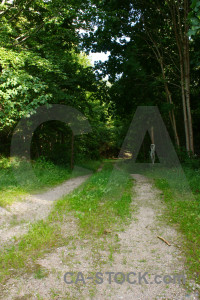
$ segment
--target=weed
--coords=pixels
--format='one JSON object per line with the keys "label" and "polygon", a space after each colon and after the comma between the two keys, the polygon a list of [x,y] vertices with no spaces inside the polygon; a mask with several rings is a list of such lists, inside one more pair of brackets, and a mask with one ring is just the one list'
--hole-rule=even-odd
{"label": "weed", "polygon": [[[36,161],[32,161],[32,165],[33,171],[36,176],[34,180],[29,175],[27,167],[29,165],[26,161],[15,158],[0,158],[0,206],[4,207],[11,204],[16,200],[20,201],[30,193],[36,193],[59,184],[68,179],[78,176],[87,174],[90,171],[95,171],[100,165],[101,161],[89,161],[82,165],[80,162],[80,167],[72,172],[70,169],[62,166],[56,165],[44,159],[40,159]],[[16,179],[14,173],[16,173],[20,178],[20,184]]]}
{"label": "weed", "polygon": [[[177,172],[173,169],[169,169],[167,172],[169,173],[168,178],[170,178],[170,181],[164,178],[163,178],[162,174],[158,171],[153,174],[147,172],[147,175],[154,178],[155,182],[155,186],[162,191],[162,196],[167,206],[165,215],[165,219],[170,223],[176,224],[177,228],[183,233],[186,238],[182,246],[185,251],[186,256],[186,260],[188,268],[192,277],[196,276],[197,278],[200,274],[199,271],[200,267],[200,263],[199,259],[200,255],[200,196],[199,192],[200,190],[200,170],[194,170],[184,166],[184,171],[190,187],[192,191],[192,193],[185,188],[185,183],[178,177],[176,176]],[[173,182],[173,184],[169,184],[169,182]]]}
{"label": "weed", "polygon": [[[93,174],[90,178],[77,189],[65,197],[55,202],[54,207],[46,221],[39,221],[31,226],[27,234],[20,238],[12,245],[4,249],[0,254],[0,281],[3,282],[12,275],[16,273],[21,274],[24,272],[33,272],[37,278],[41,277],[46,275],[36,266],[37,259],[46,253],[60,246],[63,246],[72,241],[72,248],[76,247],[72,240],[72,236],[66,237],[62,236],[61,226],[66,220],[66,215],[70,210],[75,213],[79,226],[79,237],[84,237],[93,244],[92,251],[94,257],[98,255],[98,247],[102,247],[103,243],[98,240],[99,237],[104,238],[109,235],[112,237],[112,233],[116,228],[117,224],[122,224],[130,215],[131,192],[132,188],[132,181],[126,172],[117,171],[113,174],[112,166],[108,163],[101,172]],[[115,234],[111,243],[104,246],[109,248],[109,259],[112,263],[114,252],[118,250],[118,244],[119,238]],[[67,262],[68,258],[61,255],[63,260]],[[96,244],[93,242],[96,237]]]}

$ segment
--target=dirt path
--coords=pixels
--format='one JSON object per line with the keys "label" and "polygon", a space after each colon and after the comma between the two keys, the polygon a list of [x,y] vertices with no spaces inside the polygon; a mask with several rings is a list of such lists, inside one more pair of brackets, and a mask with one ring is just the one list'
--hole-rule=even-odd
{"label": "dirt path", "polygon": [[[184,260],[181,251],[181,246],[182,238],[175,229],[167,225],[157,218],[162,215],[164,209],[164,205],[160,199],[160,192],[153,187],[150,181],[140,175],[132,175],[135,180],[133,202],[133,207],[138,206],[137,212],[133,213],[133,217],[130,223],[124,227],[124,231],[117,231],[115,227],[114,232],[111,234],[94,241],[87,240],[83,240],[79,237],[77,220],[71,214],[67,218],[67,222],[63,229],[64,234],[69,237],[69,245],[59,248],[37,261],[38,266],[43,270],[45,275],[39,278],[34,274],[25,274],[20,277],[10,279],[4,289],[2,299],[42,299],[46,300],[57,299],[93,299],[101,300],[114,299],[134,300],[171,299],[200,299],[193,287],[193,293],[187,294],[186,290],[182,284],[175,283],[167,284],[165,283],[155,284],[155,275],[162,276],[157,278],[158,281],[164,281],[164,275],[184,274]],[[86,283],[80,282],[77,284],[66,284],[63,279],[66,272],[82,272]],[[119,284],[114,276],[117,272],[122,272],[121,277],[117,276],[119,281],[123,280],[123,275],[132,272],[136,273],[128,279],[132,282],[136,278],[137,283],[131,284],[126,281],[122,284]],[[94,277],[95,272],[102,272],[104,281],[102,284],[97,284],[86,277],[90,276]],[[163,236],[166,240],[170,241],[171,245],[170,247],[156,237],[158,235]],[[138,285],[138,274],[144,275],[146,271],[150,276],[145,276],[146,280],[142,279]],[[107,272],[114,272],[111,277],[112,282],[109,285]]]}
{"label": "dirt path", "polygon": [[18,237],[19,236],[26,233],[29,227],[29,224],[39,220],[44,219],[48,216],[54,201],[71,192],[85,181],[89,177],[88,175],[74,178],[66,181],[62,184],[43,193],[34,195],[30,195],[25,201],[16,202],[7,209],[0,209],[0,247],[6,243],[6,242],[11,241],[14,236]]}
{"label": "dirt path", "polygon": [[[152,299],[199,299],[197,292],[187,293],[183,285],[173,283],[169,284],[164,283],[164,276],[169,275],[174,279],[173,274],[184,274],[187,282],[184,265],[184,259],[181,252],[182,238],[174,228],[159,220],[159,216],[163,218],[164,205],[160,199],[160,192],[154,188],[149,180],[145,176],[135,174],[131,176],[136,180],[134,203],[138,206],[138,211],[136,216],[136,220],[132,220],[131,224],[127,227],[125,231],[119,234],[120,244],[120,253],[115,255],[111,271],[127,273],[132,272],[136,273],[136,276],[132,276],[130,280],[137,279],[137,284],[133,285],[126,282],[122,284],[113,283],[113,285],[105,284],[104,289],[98,289],[97,297],[94,299],[124,299],[128,300],[135,299],[147,300]],[[148,280],[141,280],[142,284],[138,284],[140,271],[142,276],[146,271],[148,275],[144,277]],[[161,236],[171,243],[171,247],[156,237]],[[155,284],[155,275],[160,275],[158,280],[163,282],[159,284]]]}

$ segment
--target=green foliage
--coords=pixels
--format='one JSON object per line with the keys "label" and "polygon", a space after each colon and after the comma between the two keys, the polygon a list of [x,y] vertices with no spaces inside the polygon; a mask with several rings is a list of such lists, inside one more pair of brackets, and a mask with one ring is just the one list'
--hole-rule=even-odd
{"label": "green foliage", "polygon": [[183,147],[177,147],[176,150],[176,152],[178,156],[180,162],[183,163],[189,160],[190,159],[189,154],[185,148]]}
{"label": "green foliage", "polygon": [[[32,163],[33,170],[36,176],[36,180],[31,180],[33,179],[27,177],[26,171],[27,161],[22,161],[17,158],[12,158],[10,159],[3,157],[0,160],[0,206],[4,206],[12,204],[14,201],[19,200],[25,197],[30,193],[37,192],[57,185],[70,178],[75,176],[84,175],[83,171],[77,171],[73,173],[72,172],[69,167],[59,165],[55,165],[50,161],[45,160],[45,158],[40,158]],[[87,170],[95,171],[99,167],[100,163],[99,161],[90,161],[86,162],[80,162],[78,166],[85,168],[87,173]],[[21,187],[16,180],[14,176],[13,170],[15,171],[17,170],[23,179],[23,184]]]}
{"label": "green foliage", "polygon": [[11,127],[15,125],[16,121],[25,116],[28,117],[33,114],[38,106],[46,104],[51,101],[52,94],[48,92],[48,85],[38,77],[32,75],[26,71],[25,66],[28,60],[35,61],[44,69],[46,61],[43,58],[38,61],[38,57],[31,56],[24,53],[19,54],[11,50],[7,50],[1,47],[0,52],[0,63],[2,67],[2,74],[0,78],[0,94],[1,102],[0,119],[1,117],[0,126],[1,131],[5,127]]}
{"label": "green foliage", "polygon": [[[117,156],[136,108],[140,105],[158,105],[172,139],[174,137],[169,115],[174,109],[181,145],[185,143],[183,127],[181,96],[181,90],[177,79],[180,75],[177,47],[171,17],[169,5],[165,1],[159,4],[154,1],[87,1],[62,0],[50,1],[23,1],[5,2],[1,5],[0,24],[1,34],[0,63],[0,127],[1,149],[2,153],[8,154],[12,132],[16,124],[22,117],[34,114],[37,106],[57,103],[69,105],[81,111],[88,119],[93,129],[92,133],[75,138],[74,151],[75,163],[85,159],[97,159],[101,156],[109,157]],[[70,165],[71,147],[71,131],[63,124],[51,122],[38,128],[34,135],[32,147],[32,158],[43,156],[58,164]],[[199,88],[199,39],[197,33],[194,38],[190,39],[191,75],[191,104],[195,134],[198,135],[199,104],[198,100]],[[110,51],[109,61],[96,65],[96,75],[86,55],[80,49],[88,51]],[[194,21],[193,14],[199,19],[199,1],[192,2],[190,19]],[[171,94],[173,103],[166,102],[166,91],[164,87],[167,82]],[[162,53],[165,78],[163,78],[159,60],[155,53]],[[182,22],[183,16],[183,11],[176,1]],[[109,77],[110,85],[101,79],[105,75]],[[80,30],[85,29],[82,40]]]}
{"label": "green foliage", "polygon": [[188,33],[189,36],[193,36],[199,33],[200,31],[200,1],[196,0],[193,0],[191,6],[191,11],[189,15],[189,19],[191,26],[191,27]]}
{"label": "green foliage", "polygon": [[[97,149],[102,141],[105,131],[108,138],[108,131],[100,118],[105,118],[106,108],[102,110],[101,107],[104,95],[105,86],[102,82],[98,83],[86,54],[80,52],[78,30],[83,25],[81,19],[81,9],[87,1],[71,1],[67,3],[61,0],[55,1],[30,1],[22,0],[9,4],[6,0],[5,5],[1,7],[2,11],[0,27],[2,31],[2,46],[0,50],[0,125],[1,151],[7,155],[11,137],[15,124],[23,117],[29,117],[34,114],[37,108],[42,105],[61,104],[72,106],[88,116],[95,128],[92,136],[75,139],[75,160],[79,161],[85,158],[99,159],[100,154]],[[32,146],[32,158],[44,156],[56,163],[70,164],[71,149],[70,147],[71,131],[63,124],[51,122],[48,124],[44,124],[38,128],[34,136]],[[90,115],[94,116],[92,121]]]}
{"label": "green foliage", "polygon": [[[9,204],[24,197],[29,193],[38,191],[45,188],[53,186],[62,182],[70,177],[71,170],[56,166],[51,163],[41,159],[33,163],[33,169],[37,177],[37,181],[35,182],[30,179],[32,178],[27,178],[25,171],[26,169],[26,162],[20,161],[16,158],[9,159],[5,158],[1,158],[0,163],[0,185],[1,193],[0,191],[1,196],[0,205],[5,206]],[[24,185],[20,187],[13,174],[13,168],[19,170],[24,179]]]}

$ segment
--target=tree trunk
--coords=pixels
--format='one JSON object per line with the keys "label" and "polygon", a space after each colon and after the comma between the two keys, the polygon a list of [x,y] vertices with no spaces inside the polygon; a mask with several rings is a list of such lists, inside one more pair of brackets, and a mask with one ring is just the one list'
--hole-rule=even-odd
{"label": "tree trunk", "polygon": [[151,143],[154,144],[154,127],[152,125],[151,130]]}
{"label": "tree trunk", "polygon": [[[189,50],[189,40],[187,35],[188,31],[188,22],[187,17],[188,19],[189,5],[188,0],[182,0],[178,2],[167,0],[170,9],[175,37],[178,50],[179,57],[180,63],[180,78],[181,84],[182,102],[183,108],[184,122],[186,142],[186,147],[187,151],[194,153],[193,138],[192,120],[191,116],[190,101],[190,73]],[[185,10],[184,11],[184,15],[181,17],[181,9]]]}
{"label": "tree trunk", "polygon": [[71,169],[75,168],[74,167],[74,135],[72,131],[71,147]]}
{"label": "tree trunk", "polygon": [[[178,134],[177,129],[176,121],[174,111],[174,109],[171,109],[173,110],[169,113],[171,122],[172,123],[172,127],[174,132],[175,141],[177,146],[180,147],[180,143]],[[164,67],[162,60],[161,63],[161,68],[164,81],[165,90],[166,94],[167,100],[170,104],[173,104],[171,93],[170,93],[166,79]]]}
{"label": "tree trunk", "polygon": [[185,133],[186,141],[186,148],[189,153],[190,150],[189,133],[188,119],[187,116],[186,103],[185,96],[184,79],[183,64],[182,57],[180,60],[181,79],[181,83],[182,99],[183,110],[184,120]]}
{"label": "tree trunk", "polygon": [[[168,103],[173,104],[171,93],[170,93],[166,78],[165,73],[164,65],[163,61],[163,57],[159,49],[157,44],[151,36],[147,29],[146,30],[148,35],[152,43],[153,44],[151,48],[154,53],[157,60],[160,65],[163,79],[164,81],[164,85],[166,96],[167,102],[170,102]],[[177,128],[176,121],[174,111],[174,109],[173,108],[171,112],[169,112],[169,115],[173,130],[175,139],[175,142],[178,147],[180,147],[180,143]]]}
{"label": "tree trunk", "polygon": [[190,68],[189,49],[189,38],[187,35],[189,28],[188,23],[188,19],[189,9],[188,0],[184,0],[184,20],[185,24],[184,41],[184,56],[185,76],[185,90],[186,100],[186,104],[188,119],[189,142],[190,144],[190,150],[194,155],[194,145],[193,136],[192,119],[191,115],[190,98]]}

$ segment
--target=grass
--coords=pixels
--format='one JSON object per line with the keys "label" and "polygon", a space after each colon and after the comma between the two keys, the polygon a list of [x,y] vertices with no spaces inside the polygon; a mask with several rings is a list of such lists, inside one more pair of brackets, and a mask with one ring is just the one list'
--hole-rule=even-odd
{"label": "grass", "polygon": [[200,210],[200,174],[199,161],[193,161],[191,160],[182,166],[175,168],[160,167],[159,165],[138,165],[129,161],[124,162],[122,161],[118,163],[118,165],[131,173],[137,173],[145,175],[154,180],[155,186],[162,191],[163,197],[166,204],[166,210],[163,215],[164,219],[168,221],[170,224],[174,224],[179,231],[183,234],[184,240],[180,247],[184,250],[186,258],[186,262],[190,276],[200,284]]}
{"label": "grass", "polygon": [[185,252],[186,256],[186,261],[190,275],[200,284],[200,213],[200,169],[192,169],[187,167],[183,167],[186,178],[176,175],[181,172],[174,169],[157,170],[154,172],[148,172],[145,174],[154,179],[155,186],[163,192],[163,198],[166,204],[167,210],[165,214],[165,218],[167,218],[168,222],[171,223],[176,224],[177,228],[183,233],[186,238],[184,244],[181,245]]}
{"label": "grass", "polygon": [[55,211],[61,216],[66,210],[73,210],[76,216],[79,220],[79,223],[84,233],[94,234],[100,235],[106,231],[112,230],[112,226],[117,216],[123,219],[127,218],[130,214],[131,192],[132,182],[127,173],[118,171],[118,170],[113,171],[111,164],[107,164],[102,171],[92,176],[82,190],[80,189],[60,200],[56,204]]}
{"label": "grass", "polygon": [[[61,238],[59,227],[51,226],[48,222],[40,221],[33,225],[32,225],[28,233],[21,238],[17,243],[10,246],[3,251],[0,256],[1,275],[7,276],[12,272],[14,273],[26,267],[30,258],[31,258],[32,262],[42,255],[43,251],[46,249],[54,247],[56,243],[58,245]],[[29,266],[30,269],[30,263]]]}
{"label": "grass", "polygon": [[[11,204],[15,201],[20,199],[25,196],[29,193],[33,193],[41,191],[59,184],[68,179],[74,177],[88,173],[90,171],[94,171],[100,166],[101,162],[99,161],[88,161],[84,163],[82,162],[78,165],[82,168],[76,169],[73,172],[68,168],[64,166],[55,165],[52,163],[43,159],[38,160],[32,162],[32,166],[34,174],[36,175],[34,179],[29,173],[27,167],[28,165],[26,161],[23,161],[16,158],[0,158],[0,206],[4,207]],[[17,174],[17,178],[20,179],[20,183],[15,177],[15,174]]]}
{"label": "grass", "polygon": [[[38,268],[36,260],[48,252],[60,246],[67,245],[73,238],[71,235],[63,237],[61,232],[61,227],[67,219],[66,217],[69,211],[73,212],[78,221],[79,227],[78,237],[85,237],[93,241],[95,237],[105,237],[112,234],[117,225],[121,226],[131,214],[131,207],[130,209],[132,187],[133,181],[126,172],[114,171],[111,164],[107,163],[101,172],[95,173],[80,187],[65,197],[57,201],[47,220],[43,221],[39,221],[31,226],[28,233],[16,241],[13,245],[6,248],[0,253],[0,282],[3,282],[11,276],[17,274],[21,274],[25,272],[33,272],[38,278],[44,275]],[[109,258],[112,262],[114,247],[116,251],[116,242],[109,246]]]}
{"label": "grass", "polygon": [[[44,221],[40,221],[30,226],[29,232],[23,236],[14,243],[1,251],[0,256],[0,282],[2,283],[12,276],[22,274],[25,272],[32,272],[37,280],[44,277],[48,274],[37,265],[37,259],[45,254],[54,250],[55,248],[69,244],[75,237],[72,236],[63,237],[61,228],[67,219],[68,212],[71,211],[78,221],[79,229],[77,234],[80,238],[89,240],[93,243],[94,253],[100,245],[99,238],[112,237],[113,232],[116,239],[116,228],[121,230],[124,223],[128,220],[131,215],[131,206],[132,188],[133,182],[126,171],[113,170],[112,164],[108,161],[104,161],[104,166],[102,171],[98,173],[94,173],[84,184],[74,191],[56,202],[53,209],[48,218]],[[182,247],[186,254],[187,264],[191,275],[195,275],[196,281],[199,282],[200,258],[200,170],[184,167],[184,171],[186,176],[187,182],[184,176],[178,169],[150,169],[145,171],[146,175],[154,179],[156,187],[162,191],[166,206],[166,212],[165,217],[169,223],[177,224],[176,225],[186,238]],[[1,169],[0,174],[2,191],[0,193],[1,197],[0,204],[6,205],[7,203],[11,203],[12,196],[23,194],[60,183],[71,176],[76,176],[67,169],[44,161],[34,162],[33,167],[38,179],[38,185],[27,181],[25,185],[21,187],[17,184],[12,174],[11,165],[12,163],[16,169],[24,166],[20,162],[16,161],[0,160]],[[117,250],[117,241],[115,240],[106,245],[101,239],[102,247],[101,251],[107,246],[108,254],[108,259],[112,265],[114,259],[113,255]],[[95,171],[99,166],[100,162],[91,162],[87,163],[82,163],[82,167]],[[7,195],[2,203],[2,195]],[[191,191],[188,188],[187,181],[189,184]],[[126,264],[125,259],[122,263]]]}

